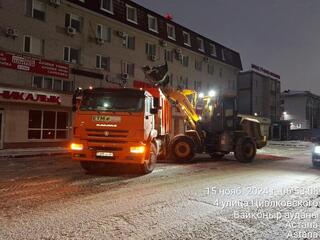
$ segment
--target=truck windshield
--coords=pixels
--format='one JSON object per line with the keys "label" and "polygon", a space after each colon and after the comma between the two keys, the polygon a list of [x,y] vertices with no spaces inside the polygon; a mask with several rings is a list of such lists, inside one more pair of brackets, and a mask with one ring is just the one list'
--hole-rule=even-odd
{"label": "truck windshield", "polygon": [[108,111],[129,112],[142,112],[144,105],[144,98],[137,96],[125,96],[114,93],[95,93],[93,94],[88,94],[83,96],[83,100],[81,101],[80,110],[83,111]]}

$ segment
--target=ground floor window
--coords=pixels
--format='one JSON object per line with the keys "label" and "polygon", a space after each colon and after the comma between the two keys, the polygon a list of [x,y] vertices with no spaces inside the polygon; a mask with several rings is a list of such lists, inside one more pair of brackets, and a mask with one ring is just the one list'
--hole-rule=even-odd
{"label": "ground floor window", "polygon": [[44,111],[38,110],[29,110],[29,116],[28,135],[28,139],[68,139],[69,112]]}

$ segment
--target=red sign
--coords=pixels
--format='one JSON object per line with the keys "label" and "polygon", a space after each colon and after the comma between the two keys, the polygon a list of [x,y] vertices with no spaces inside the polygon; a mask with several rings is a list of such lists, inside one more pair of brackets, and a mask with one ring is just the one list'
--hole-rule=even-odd
{"label": "red sign", "polygon": [[41,102],[44,103],[61,104],[61,99],[59,95],[49,95],[44,93],[32,92],[27,92],[23,91],[0,88],[0,95],[3,99],[21,101]]}
{"label": "red sign", "polygon": [[65,78],[69,78],[69,66],[66,64],[57,63],[52,61],[44,60],[39,58],[17,54],[1,51],[0,52],[0,67],[4,67],[24,71],[31,72],[44,75],[48,75],[56,77]]}

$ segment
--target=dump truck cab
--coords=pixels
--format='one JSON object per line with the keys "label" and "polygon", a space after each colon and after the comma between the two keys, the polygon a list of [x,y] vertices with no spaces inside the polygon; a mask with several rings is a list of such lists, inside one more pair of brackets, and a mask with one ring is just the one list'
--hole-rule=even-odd
{"label": "dump truck cab", "polygon": [[78,103],[75,107],[74,134],[73,140],[71,144],[72,155],[72,159],[80,162],[83,168],[88,171],[92,170],[94,164],[98,162],[113,163],[134,164],[139,165],[144,172],[149,172],[153,170],[157,152],[157,148],[155,142],[158,133],[155,126],[155,116],[158,111],[156,104],[158,103],[149,92],[144,90],[127,88],[98,88],[85,90],[75,95],[73,99],[78,98]]}

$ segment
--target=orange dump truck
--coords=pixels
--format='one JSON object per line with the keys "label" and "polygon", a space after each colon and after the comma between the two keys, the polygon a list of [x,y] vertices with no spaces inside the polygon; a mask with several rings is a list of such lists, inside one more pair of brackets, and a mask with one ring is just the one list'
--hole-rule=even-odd
{"label": "orange dump truck", "polygon": [[[74,96],[74,104],[75,118],[73,131],[74,135],[70,148],[72,152],[72,159],[80,162],[82,167],[87,171],[93,171],[97,162],[127,164],[134,164],[139,166],[142,173],[148,173],[153,170],[158,156],[164,154],[167,139],[170,132],[171,122],[171,108],[169,103],[159,89],[152,88],[147,90],[128,88],[99,88],[84,90]],[[78,104],[76,104],[76,98],[78,98]]]}

